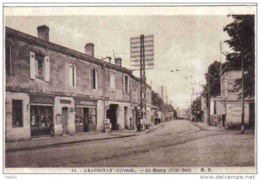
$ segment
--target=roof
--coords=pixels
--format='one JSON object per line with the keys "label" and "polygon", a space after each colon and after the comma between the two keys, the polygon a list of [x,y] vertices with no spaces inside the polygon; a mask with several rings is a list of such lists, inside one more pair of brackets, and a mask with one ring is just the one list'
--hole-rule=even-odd
{"label": "roof", "polygon": [[14,29],[7,27],[5,29],[6,35],[12,35],[20,38],[30,43],[34,44],[50,49],[61,52],[68,55],[87,61],[94,63],[98,65],[106,66],[107,67],[132,75],[132,71],[126,68],[121,67],[104,61],[88,55],[74,50],[48,41],[29,35]]}

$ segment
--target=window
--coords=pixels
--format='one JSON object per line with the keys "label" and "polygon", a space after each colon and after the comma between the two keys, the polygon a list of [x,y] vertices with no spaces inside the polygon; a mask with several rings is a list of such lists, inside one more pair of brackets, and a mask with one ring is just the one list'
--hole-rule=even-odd
{"label": "window", "polygon": [[21,100],[13,100],[12,103],[12,108],[13,120],[12,125],[13,123],[13,127],[23,127],[23,101]]}
{"label": "window", "polygon": [[92,76],[92,87],[93,89],[97,89],[97,71],[93,69],[91,72]]}
{"label": "window", "polygon": [[35,72],[36,78],[41,79],[45,78],[44,77],[43,72],[43,70],[44,56],[39,54],[36,54],[35,57]]}
{"label": "window", "polygon": [[76,65],[74,64],[70,64],[69,67],[69,84],[70,86],[74,86],[75,88],[76,84]]}
{"label": "window", "polygon": [[12,70],[11,55],[11,45],[6,45],[5,54],[5,61],[6,59],[5,63],[6,71],[6,75],[11,76],[12,76]]}
{"label": "window", "polygon": [[113,92],[115,89],[115,85],[116,83],[115,78],[115,74],[110,74],[110,87]]}
{"label": "window", "polygon": [[97,124],[96,119],[96,108],[89,108],[89,124],[97,125],[95,124]]}
{"label": "window", "polygon": [[129,78],[126,74],[124,77],[124,93],[129,93]]}
{"label": "window", "polygon": [[75,125],[78,126],[83,124],[84,115],[83,108],[77,107],[75,109],[76,112],[75,117]]}
{"label": "window", "polygon": [[217,103],[218,102],[214,101],[214,114],[217,114]]}
{"label": "window", "polygon": [[50,81],[50,58],[48,56],[44,56],[44,55],[38,53],[30,52],[30,78],[33,79],[41,79],[45,81]]}
{"label": "window", "polygon": [[51,134],[51,128],[53,128],[53,108],[50,106],[39,106],[31,105],[30,108],[30,117],[31,135],[34,136]]}

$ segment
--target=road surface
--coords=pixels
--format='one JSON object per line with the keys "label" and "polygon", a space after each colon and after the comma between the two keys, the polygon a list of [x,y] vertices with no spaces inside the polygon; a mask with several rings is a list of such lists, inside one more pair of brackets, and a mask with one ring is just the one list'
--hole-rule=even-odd
{"label": "road surface", "polygon": [[161,124],[158,129],[149,133],[136,136],[119,139],[112,139],[64,145],[39,149],[10,152],[6,152],[6,167],[213,167],[255,166],[254,157],[255,156],[254,145],[255,137],[253,131],[248,132],[240,136],[239,131],[219,129],[211,130],[205,130],[186,120],[176,120]]}

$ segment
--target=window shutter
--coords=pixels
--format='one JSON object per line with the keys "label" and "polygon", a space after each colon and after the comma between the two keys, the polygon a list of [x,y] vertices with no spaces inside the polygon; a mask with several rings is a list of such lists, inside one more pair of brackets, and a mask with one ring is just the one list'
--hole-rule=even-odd
{"label": "window shutter", "polygon": [[94,89],[94,86],[93,79],[94,81],[93,77],[94,79],[93,70],[92,68],[90,72],[91,72],[91,88]]}
{"label": "window shutter", "polygon": [[31,52],[30,53],[30,79],[35,79],[35,73],[36,75],[35,70],[35,53]]}
{"label": "window shutter", "polygon": [[97,70],[94,70],[95,76],[95,88],[96,90],[98,86],[97,85]]}
{"label": "window shutter", "polygon": [[48,81],[49,83],[50,79],[50,58],[47,56],[45,56],[44,59],[44,81]]}
{"label": "window shutter", "polygon": [[77,79],[76,76],[76,65],[75,64],[73,65],[74,71],[73,70],[74,75],[73,78],[74,76],[74,82],[73,86],[76,86]]}
{"label": "window shutter", "polygon": [[123,75],[123,92],[126,93],[125,81],[125,77],[127,76]]}
{"label": "window shutter", "polygon": [[72,80],[73,76],[73,68],[72,70],[73,66],[72,64],[69,64],[69,85],[72,86],[73,86],[73,78]]}
{"label": "window shutter", "polygon": [[35,77],[39,76],[38,75],[38,61],[39,60],[35,59]]}
{"label": "window shutter", "polygon": [[127,76],[127,93],[131,92],[129,90],[129,76]]}
{"label": "window shutter", "polygon": [[115,90],[115,75],[113,74],[111,74],[110,79],[110,84],[111,90]]}

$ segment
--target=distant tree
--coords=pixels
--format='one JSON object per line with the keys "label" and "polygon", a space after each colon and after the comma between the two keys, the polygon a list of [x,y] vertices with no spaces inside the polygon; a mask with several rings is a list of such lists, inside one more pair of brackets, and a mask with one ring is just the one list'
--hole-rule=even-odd
{"label": "distant tree", "polygon": [[[228,69],[235,70],[241,70],[241,61],[243,56],[244,62],[244,68],[246,73],[244,77],[244,92],[245,97],[253,97],[255,94],[255,15],[231,15],[234,21],[226,26],[222,29],[227,32],[231,39],[225,41],[234,52],[227,54],[226,59],[227,57],[227,65]],[[241,88],[241,80],[236,81],[238,87]]]}
{"label": "distant tree", "polygon": [[201,110],[201,97],[197,97],[192,103],[191,110],[193,115],[197,116],[197,118]]}
{"label": "distant tree", "polygon": [[162,109],[163,112],[174,112],[174,109],[172,105],[168,104],[163,104]]}
{"label": "distant tree", "polygon": [[214,96],[215,97],[220,95],[220,87],[221,89],[220,80],[220,62],[215,61],[208,67],[208,71],[205,75],[206,81],[206,86],[204,86],[203,95],[207,97],[208,99],[208,96],[206,96],[208,92],[208,88],[210,85],[210,96]]}
{"label": "distant tree", "polygon": [[152,92],[152,104],[155,106],[160,110],[162,110],[164,102],[163,103],[163,99],[159,96],[159,94],[153,91]]}
{"label": "distant tree", "polygon": [[159,94],[153,91],[152,92],[152,104],[157,107],[160,111],[165,112],[173,112],[175,118],[177,115],[177,113],[173,106],[169,104],[164,103],[163,99],[159,96]]}

